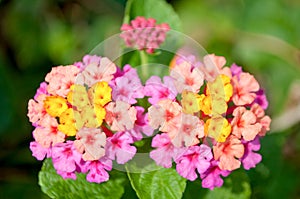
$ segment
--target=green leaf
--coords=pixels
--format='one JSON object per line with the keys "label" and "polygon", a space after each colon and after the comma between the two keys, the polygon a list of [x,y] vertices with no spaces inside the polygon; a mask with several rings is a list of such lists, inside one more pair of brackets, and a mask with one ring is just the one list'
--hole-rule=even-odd
{"label": "green leaf", "polygon": [[196,181],[190,182],[187,185],[187,187],[183,197],[185,199],[190,198],[213,199],[217,198],[228,199],[246,199],[250,198],[251,194],[251,190],[248,177],[244,171],[240,169],[240,170],[235,171],[229,175],[230,176],[224,178],[224,183],[222,187],[211,190],[204,188],[202,188],[201,182],[202,181],[197,179]]}
{"label": "green leaf", "polygon": [[47,194],[50,198],[68,198],[72,199],[79,198],[97,198],[114,199],[121,198],[124,192],[124,188],[123,186],[126,176],[122,173],[115,171],[110,172],[110,177],[109,181],[100,184],[88,182],[85,178],[86,174],[77,174],[77,179],[75,180],[70,179],[64,180],[61,176],[57,174],[53,166],[51,159],[46,159],[39,174],[39,184],[41,187],[43,192]]}
{"label": "green leaf", "polygon": [[[152,165],[148,165],[137,172],[126,172],[133,188],[136,192],[137,196],[141,199],[154,199],[158,198],[163,199],[167,199],[171,198],[174,199],[181,198],[186,186],[186,179],[185,179],[178,175],[178,173],[172,168],[168,169]],[[126,170],[128,171],[128,166]],[[129,170],[132,171],[132,168]]]}
{"label": "green leaf", "polygon": [[127,19],[133,19],[138,16],[144,16],[147,18],[151,18],[149,17],[156,19],[158,23],[168,23],[172,29],[180,31],[181,29],[181,22],[177,14],[174,10],[171,5],[169,5],[166,1],[162,0],[129,0],[127,3],[125,11],[124,22],[127,23],[130,21]]}

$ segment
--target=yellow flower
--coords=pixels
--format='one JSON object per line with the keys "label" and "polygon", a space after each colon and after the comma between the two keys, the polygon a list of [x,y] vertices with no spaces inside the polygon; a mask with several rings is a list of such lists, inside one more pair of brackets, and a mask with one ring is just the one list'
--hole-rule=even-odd
{"label": "yellow flower", "polygon": [[104,119],[106,115],[106,110],[101,106],[97,104],[94,105],[94,109],[96,116],[97,120],[100,126],[101,125],[102,125]]}
{"label": "yellow flower", "polygon": [[183,112],[188,114],[192,114],[199,111],[200,109],[199,104],[197,98],[197,94],[194,93],[186,90],[185,89],[182,93],[182,98],[181,103],[183,108]]}
{"label": "yellow flower", "polygon": [[213,138],[218,142],[225,142],[227,137],[230,135],[231,131],[231,126],[227,120],[227,119],[219,115],[218,116],[214,116],[206,121],[204,128],[205,135]]}
{"label": "yellow flower", "polygon": [[78,112],[73,110],[72,108],[69,108],[61,114],[59,118],[59,121],[58,130],[62,132],[68,136],[75,136],[78,130],[82,128],[83,124],[81,117]]}
{"label": "yellow flower", "polygon": [[101,123],[99,122],[95,111],[93,107],[91,106],[86,106],[84,110],[80,112],[81,116],[81,119],[85,127],[91,128],[95,128],[99,127],[102,123],[102,120]]}
{"label": "yellow flower", "polygon": [[204,114],[209,115],[211,114],[211,100],[210,96],[207,96],[203,94],[199,95],[197,97],[198,104],[200,108],[200,109]]}
{"label": "yellow flower", "polygon": [[44,101],[44,107],[46,111],[50,116],[55,117],[59,117],[64,111],[68,109],[68,107],[66,99],[62,97],[58,96],[48,96]]}
{"label": "yellow flower", "polygon": [[102,107],[107,104],[107,103],[111,101],[111,94],[112,90],[109,86],[107,82],[96,82],[88,91],[88,95],[90,100],[93,104],[97,104],[102,106]]}
{"label": "yellow flower", "polygon": [[70,91],[67,96],[67,101],[78,109],[81,110],[83,109],[90,104],[86,88],[84,86],[80,85],[77,85],[75,84],[70,87]]}
{"label": "yellow flower", "polygon": [[217,98],[221,98],[225,99],[226,102],[228,102],[233,94],[233,88],[231,84],[231,81],[229,77],[223,74],[221,74],[213,81],[215,82],[210,82],[206,85],[208,85],[208,88],[206,92],[207,95],[210,95]]}

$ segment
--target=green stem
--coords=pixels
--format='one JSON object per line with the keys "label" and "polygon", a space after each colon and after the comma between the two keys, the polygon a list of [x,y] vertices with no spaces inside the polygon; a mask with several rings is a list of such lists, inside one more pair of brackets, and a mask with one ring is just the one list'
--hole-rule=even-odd
{"label": "green stem", "polygon": [[129,23],[130,21],[130,14],[132,2],[132,0],[128,0],[126,4],[125,11],[124,15],[123,24],[125,23]]}
{"label": "green stem", "polygon": [[145,80],[147,79],[149,71],[148,70],[148,58],[145,51],[143,50],[141,50],[140,52],[139,50],[141,62],[141,66],[142,72],[141,70],[142,75],[142,79]]}

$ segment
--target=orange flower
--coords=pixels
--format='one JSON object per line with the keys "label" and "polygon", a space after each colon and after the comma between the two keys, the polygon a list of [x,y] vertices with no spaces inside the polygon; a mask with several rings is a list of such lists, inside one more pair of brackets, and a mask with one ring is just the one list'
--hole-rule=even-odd
{"label": "orange flower", "polygon": [[240,167],[241,162],[237,159],[242,158],[242,157],[244,153],[244,146],[241,142],[236,136],[232,135],[228,137],[226,141],[222,143],[218,143],[213,147],[213,151],[215,160],[219,160],[219,165],[220,169],[225,170],[230,170],[228,171],[234,170]]}

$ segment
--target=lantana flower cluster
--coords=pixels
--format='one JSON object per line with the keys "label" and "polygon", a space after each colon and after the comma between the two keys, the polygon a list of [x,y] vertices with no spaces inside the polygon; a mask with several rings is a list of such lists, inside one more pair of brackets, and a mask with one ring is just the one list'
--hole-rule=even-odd
{"label": "lantana flower cluster", "polygon": [[[76,173],[86,173],[86,181],[100,183],[108,180],[113,161],[119,164],[124,164],[133,159],[137,152],[137,148],[134,143],[141,140],[145,137],[152,137],[151,150],[149,154],[156,164],[166,168],[175,167],[179,175],[191,181],[201,178],[203,187],[211,189],[222,186],[223,182],[222,176],[226,177],[234,170],[242,166],[247,170],[256,166],[262,159],[261,155],[257,152],[260,148],[260,140],[269,130],[271,119],[265,113],[268,103],[264,91],[253,76],[235,64],[227,68],[225,58],[211,54],[205,56],[202,61],[196,60],[195,56],[176,56],[171,63],[169,76],[150,76],[143,85],[135,69],[128,64],[120,68],[107,58],[94,55],[85,55],[83,60],[72,65],[53,67],[39,87],[33,99],[28,101],[28,116],[30,121],[35,128],[33,134],[34,141],[29,144],[34,157],[40,160],[51,158],[55,169],[61,177],[76,179]],[[155,20],[139,17],[128,25],[123,25],[122,29],[128,32],[120,34],[129,47],[136,47],[149,53],[153,53],[164,40],[168,29],[168,25],[156,25]],[[141,29],[154,26],[164,27],[164,32],[159,32],[152,28],[153,32],[146,32]],[[138,99],[144,98],[148,100],[150,107],[139,106]],[[149,43],[149,34],[154,37]]]}
{"label": "lantana flower cluster", "polygon": [[135,69],[128,65],[121,70],[112,62],[107,58],[103,57],[86,55],[82,62],[78,62],[68,66],[60,66],[52,68],[51,72],[46,75],[45,82],[41,83],[40,87],[37,91],[33,99],[29,100],[28,107],[28,118],[35,128],[33,132],[34,141],[30,143],[30,148],[37,159],[42,161],[45,157],[52,158],[54,167],[58,173],[64,178],[69,178],[76,179],[76,173],[87,173],[87,181],[94,182],[100,183],[109,179],[108,171],[112,170],[112,161],[115,160],[119,164],[123,164],[132,159],[136,152],[136,147],[132,146],[133,142],[141,140],[143,136],[142,133],[149,136],[153,133],[153,129],[148,125],[148,120],[143,107],[131,105],[137,102],[136,99],[144,97],[143,91],[143,87]]}
{"label": "lantana flower cluster", "polygon": [[150,125],[161,132],[153,137],[152,144],[154,150],[150,152],[150,157],[159,165],[166,168],[172,167],[172,163],[175,162],[177,172],[186,179],[193,181],[199,177],[201,178],[203,187],[211,189],[222,186],[223,182],[222,176],[227,176],[234,170],[242,166],[247,170],[256,166],[262,159],[261,155],[257,152],[260,148],[260,138],[264,136],[269,129],[271,118],[264,113],[268,103],[265,95],[254,76],[241,70],[243,69],[235,64],[225,68],[226,58],[212,54],[204,57],[203,62],[197,62],[194,56],[182,58],[177,58],[171,67],[170,76],[163,77],[164,82],[158,77],[152,77],[146,82],[145,95],[150,97],[149,101],[152,105],[148,110]]}

